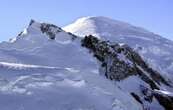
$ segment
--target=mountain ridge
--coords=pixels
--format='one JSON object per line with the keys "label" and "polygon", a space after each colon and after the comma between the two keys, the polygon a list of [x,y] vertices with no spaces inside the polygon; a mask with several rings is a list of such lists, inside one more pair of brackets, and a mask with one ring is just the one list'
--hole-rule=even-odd
{"label": "mountain ridge", "polygon": [[173,41],[167,39],[144,29],[125,23],[125,27],[117,24],[123,24],[120,22],[109,18],[101,17],[88,17],[86,18],[81,18],[82,20],[80,21],[80,17],[78,20],[71,24],[64,27],[63,29],[76,35],[80,36],[91,35],[95,36],[100,39],[113,41],[119,43],[123,43],[127,44],[138,51],[145,61],[148,63],[157,70],[158,70],[162,73],[166,73],[163,75],[166,75],[173,78],[172,75],[168,75],[173,72],[171,68],[173,64],[173,59],[171,53],[173,52],[172,47],[173,49]]}
{"label": "mountain ridge", "polygon": [[[23,109],[28,110],[47,110],[52,109],[69,110],[144,110],[148,109],[155,110],[172,110],[172,82],[163,73],[155,71],[155,69],[144,60],[135,48],[129,46],[129,43],[123,42],[118,42],[116,34],[111,36],[104,34],[106,36],[95,36],[91,34],[96,30],[92,28],[83,33],[90,35],[80,36],[74,34],[76,33],[63,31],[60,27],[47,23],[40,23],[32,20],[23,33],[19,34],[17,39],[13,42],[7,42],[4,44],[0,44],[0,97],[4,97],[0,104],[0,107],[5,110],[11,109],[16,110],[21,109],[21,104]],[[8,107],[6,105],[9,100],[17,100],[14,104],[10,102]],[[128,24],[122,24],[125,25],[121,32],[132,26],[125,26]],[[135,36],[143,38],[141,42],[146,40],[146,36]],[[103,32],[112,32],[114,31],[99,30]],[[134,32],[133,28],[130,34],[137,34]],[[90,21],[89,24],[85,23],[89,26],[93,25]],[[111,29],[106,26],[102,29]],[[106,39],[107,36],[112,39]],[[99,23],[100,27],[103,22]],[[111,22],[110,25],[115,24]],[[133,36],[127,36],[131,38]],[[135,40],[133,39],[129,41]]]}
{"label": "mountain ridge", "polygon": [[132,25],[132,24],[118,20],[115,20],[107,17],[101,16],[89,16],[87,17],[83,17],[78,19],[71,24],[64,27],[62,28],[68,32],[69,31],[73,31],[73,27],[75,32],[75,25],[79,25],[86,22],[86,25],[88,25],[87,22],[90,23],[90,22],[92,23],[93,21],[93,25],[97,25],[97,22],[103,23],[103,25],[116,25],[117,27],[124,28],[126,29],[131,27],[135,30],[136,29],[138,29],[138,31],[140,30],[142,32],[150,33],[154,34],[154,33],[147,30],[141,27]]}

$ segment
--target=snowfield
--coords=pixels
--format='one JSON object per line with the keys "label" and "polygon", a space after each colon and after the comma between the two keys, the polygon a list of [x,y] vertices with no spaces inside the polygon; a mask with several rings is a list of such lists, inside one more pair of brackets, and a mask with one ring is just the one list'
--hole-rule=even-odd
{"label": "snowfield", "polygon": [[[112,81],[106,78],[102,72],[102,69],[100,63],[90,50],[81,46],[81,41],[85,35],[93,34],[100,39],[109,40],[119,42],[120,47],[127,43],[136,49],[144,57],[147,62],[155,68],[163,69],[164,73],[171,77],[172,58],[171,54],[173,45],[171,41],[161,38],[161,37],[141,28],[134,27],[126,23],[118,21],[114,21],[108,18],[102,17],[86,17],[78,20],[74,23],[64,28],[64,30],[52,24],[42,23],[36,22],[32,20],[27,28],[16,37],[10,41],[0,43],[0,110],[142,110],[146,107],[152,110],[165,110],[154,97],[152,103],[146,102],[141,104],[132,96],[132,92],[137,93],[143,101],[144,99],[143,95],[140,90],[143,86],[148,87],[150,86],[138,77],[138,75],[134,75],[119,81]],[[172,93],[167,91],[167,89],[172,90],[173,89],[161,84],[162,89],[153,91],[160,94],[172,96]],[[132,62],[121,52],[117,57],[120,61],[124,62],[132,66]],[[139,66],[140,70],[145,73],[147,77],[151,78],[151,76]]]}
{"label": "snowfield", "polygon": [[[22,34],[14,39],[10,42],[4,42],[0,44],[0,109],[3,110],[121,110],[130,110],[128,109],[135,110],[141,109],[140,105],[129,95],[116,88],[113,82],[110,81],[103,76],[100,76],[98,72],[99,68],[98,67],[97,62],[88,51],[80,46],[80,38],[79,38],[72,42],[71,37],[73,36],[68,34],[62,30],[56,34],[56,40],[54,41],[50,40],[48,35],[42,33],[40,29],[41,24],[35,22],[27,28]],[[114,94],[118,93],[119,95]]]}
{"label": "snowfield", "polygon": [[[9,63],[1,63],[1,71],[7,67],[9,69],[5,70],[5,75],[1,73],[0,82],[0,108],[3,110],[34,110],[74,110],[118,110],[121,108],[122,110],[135,109],[140,109],[140,105],[136,104],[134,106],[135,100],[131,98],[128,94],[124,93],[118,89],[116,89],[116,85],[98,74],[88,73],[83,73],[75,71],[71,68],[67,68],[61,69],[59,68],[40,66]],[[40,70],[29,71],[29,70],[35,68]],[[47,70],[42,72],[43,68]],[[10,75],[14,73],[18,73],[15,75]],[[15,72],[11,71],[15,68]],[[57,69],[54,71],[49,69]],[[118,97],[115,93],[119,93]],[[133,103],[133,107],[131,104],[129,103]]]}

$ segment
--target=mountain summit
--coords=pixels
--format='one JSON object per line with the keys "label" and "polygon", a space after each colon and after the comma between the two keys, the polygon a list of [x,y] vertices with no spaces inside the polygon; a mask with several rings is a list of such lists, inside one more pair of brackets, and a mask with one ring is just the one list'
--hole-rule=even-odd
{"label": "mountain summit", "polygon": [[97,37],[98,38],[105,40],[113,41],[119,43],[124,43],[135,49],[143,58],[150,65],[154,68],[160,71],[165,75],[172,78],[173,79],[172,75],[173,71],[172,69],[173,65],[173,60],[172,56],[173,50],[172,51],[173,46],[173,42],[149,31],[140,27],[137,27],[127,23],[121,21],[115,20],[105,17],[82,17],[84,18],[80,18],[73,23],[63,28],[65,31],[70,32],[74,34],[79,36],[92,35]]}
{"label": "mountain summit", "polygon": [[86,17],[80,18],[73,23],[63,28],[64,30],[68,32],[68,31],[76,34],[80,36],[83,36],[90,33],[91,34],[98,34],[98,36],[96,37],[103,36],[107,36],[109,38],[111,35],[111,33],[113,37],[113,34],[116,38],[116,36],[129,35],[134,35],[134,34],[139,36],[143,36],[144,35],[150,37],[153,33],[146,30],[142,28],[134,26],[125,22],[120,21],[111,19],[106,17],[99,16],[97,17]]}
{"label": "mountain summit", "polygon": [[[42,23],[31,20],[28,27],[13,39],[9,42],[0,43],[0,108],[3,110],[80,110],[172,110],[173,108],[173,84],[170,77],[166,76],[167,71],[172,69],[166,69],[170,66],[171,58],[171,51],[167,51],[172,47],[172,42],[141,28],[136,27],[129,24],[103,17],[86,17],[78,20],[73,24],[63,29],[53,24],[47,23]],[[162,68],[166,67],[164,73],[155,68]],[[156,64],[154,68],[153,64]],[[167,74],[171,76],[173,74]]]}
{"label": "mountain summit", "polygon": [[24,31],[20,32],[17,36],[9,40],[11,41],[7,42],[4,42],[0,44],[1,45],[0,48],[5,47],[3,48],[14,49],[22,49],[20,50],[32,49],[38,46],[45,45],[49,43],[51,42],[49,41],[54,41],[62,43],[67,43],[72,41],[70,40],[77,36],[75,36],[69,33],[67,33],[59,27],[55,25],[48,23],[44,23],[38,22],[34,20],[31,20],[27,28],[24,29]]}

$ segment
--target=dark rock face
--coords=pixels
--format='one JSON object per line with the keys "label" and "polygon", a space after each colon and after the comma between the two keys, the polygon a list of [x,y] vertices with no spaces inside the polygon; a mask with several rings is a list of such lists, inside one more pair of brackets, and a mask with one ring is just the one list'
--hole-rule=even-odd
{"label": "dark rock face", "polygon": [[76,39],[77,37],[77,36],[69,32],[67,33],[72,36],[71,40],[72,38],[72,41]]}
{"label": "dark rock face", "polygon": [[[64,30],[63,30],[59,27],[53,24],[45,23],[40,23],[41,26],[40,27],[41,32],[46,34],[49,38],[49,39],[54,40],[56,38],[56,34],[60,32],[64,32]],[[77,36],[69,32],[67,32],[70,36],[71,34],[71,39],[74,40],[78,37]],[[36,21],[32,19],[31,20],[29,24],[29,26],[34,25],[32,24],[36,23]],[[19,36],[24,32],[22,32],[17,36]]]}
{"label": "dark rock face", "polygon": [[135,99],[136,100],[141,104],[143,104],[143,103],[138,95],[132,92],[131,94]]}
{"label": "dark rock face", "polygon": [[157,98],[158,101],[159,99],[159,103],[162,104],[165,108],[165,110],[173,110],[173,96],[169,96],[164,94],[158,93],[157,94],[156,92],[152,94]]}
{"label": "dark rock face", "polygon": [[62,31],[62,29],[52,24],[50,24],[42,23],[40,28],[42,32],[47,34],[48,35],[50,39],[54,40],[56,36],[56,32],[57,33]]}
{"label": "dark rock face", "polygon": [[169,104],[173,105],[173,101],[164,96],[159,94],[156,94],[152,91],[156,90],[160,90],[160,85],[162,84],[171,87],[171,86],[170,82],[169,82],[162,77],[160,73],[154,70],[148,66],[138,53],[137,53],[131,48],[127,45],[121,45],[117,43],[112,43],[108,41],[102,41],[91,35],[84,37],[84,39],[80,42],[82,42],[82,46],[88,48],[93,54],[101,63],[101,68],[103,69],[105,76],[109,79],[117,81],[123,80],[130,76],[134,76],[133,75],[137,76],[147,84],[151,87],[149,88],[142,86],[139,88],[141,92],[142,96],[137,94],[138,93],[131,93],[131,94],[134,98],[138,102],[145,108],[143,104],[143,100],[152,103],[153,99],[154,96],[162,106],[167,110],[173,110],[173,107],[165,103],[169,102]]}
{"label": "dark rock face", "polygon": [[105,76],[110,79],[113,80],[121,80],[129,76],[133,75],[137,75],[137,71],[136,70],[133,66],[133,64],[129,64],[132,62],[126,62],[122,60],[119,59],[120,56],[119,55],[124,51],[123,48],[119,47],[121,46],[117,44],[109,44],[109,42],[104,41],[100,41],[96,38],[92,36],[87,36],[89,37],[85,37],[82,41],[82,46],[89,48],[94,54],[94,55],[102,64],[101,66],[104,68],[105,72]]}
{"label": "dark rock face", "polygon": [[111,43],[108,41],[101,41],[95,37],[90,35],[91,36],[86,36],[82,41],[82,46],[86,47],[87,48],[91,51],[92,51],[95,57],[102,63],[102,67],[105,68],[105,77],[106,75],[109,79],[120,80],[121,80],[128,77],[129,76],[134,75],[138,75],[142,78],[141,79],[148,83],[151,82],[150,86],[151,84],[155,85],[155,86],[156,87],[152,86],[153,89],[158,89],[158,87],[156,85],[161,83],[168,85],[170,84],[159,74],[159,73],[155,71],[146,64],[144,60],[140,57],[140,55],[127,45],[120,45],[116,43]]}
{"label": "dark rock face", "polygon": [[29,25],[30,26],[36,21],[32,19],[31,20],[30,22]]}

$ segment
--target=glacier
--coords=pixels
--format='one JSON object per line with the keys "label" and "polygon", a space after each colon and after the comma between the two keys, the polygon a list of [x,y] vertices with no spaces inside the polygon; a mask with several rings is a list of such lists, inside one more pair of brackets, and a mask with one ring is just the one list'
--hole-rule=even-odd
{"label": "glacier", "polygon": [[[119,81],[109,79],[104,76],[104,68],[100,67],[101,63],[96,57],[93,57],[93,52],[87,48],[81,47],[81,41],[88,35],[92,35],[102,41],[110,40],[112,42],[118,43],[121,47],[127,44],[134,48],[136,52],[138,52],[147,63],[151,67],[159,71],[166,81],[170,81],[172,77],[171,72],[171,52],[172,42],[144,29],[136,27],[124,22],[112,20],[104,17],[86,17],[78,20],[75,23],[63,28],[54,25],[49,23],[42,23],[31,20],[28,27],[16,37],[11,40],[0,43],[0,109],[3,110],[142,110],[147,109],[156,110],[164,110],[164,107],[155,97],[151,103],[146,101],[142,97],[143,104],[140,104],[131,93],[135,93],[141,97],[145,96],[140,92],[141,85],[150,88],[148,84],[137,75],[133,75]],[[166,97],[171,96],[172,88],[162,83],[158,85],[161,90],[150,90],[156,94],[162,94]],[[122,53],[118,55],[118,59],[126,64],[131,64],[131,61]]]}

